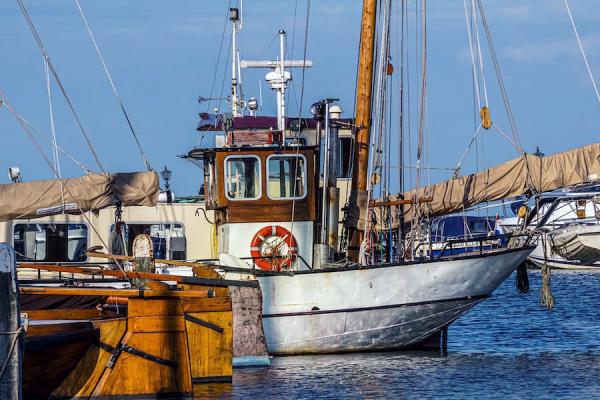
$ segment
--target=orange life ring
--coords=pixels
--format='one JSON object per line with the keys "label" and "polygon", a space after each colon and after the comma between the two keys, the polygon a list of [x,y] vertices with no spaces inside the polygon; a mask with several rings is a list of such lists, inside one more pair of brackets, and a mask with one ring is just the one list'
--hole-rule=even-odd
{"label": "orange life ring", "polygon": [[256,265],[263,270],[278,271],[289,268],[295,260],[297,253],[297,241],[291,232],[281,226],[272,225],[261,228],[254,236],[250,245],[251,255]]}

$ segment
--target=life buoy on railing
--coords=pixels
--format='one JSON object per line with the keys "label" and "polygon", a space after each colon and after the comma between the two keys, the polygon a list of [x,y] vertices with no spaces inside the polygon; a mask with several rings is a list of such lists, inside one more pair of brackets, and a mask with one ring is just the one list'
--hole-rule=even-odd
{"label": "life buoy on railing", "polygon": [[270,270],[279,271],[289,268],[295,260],[297,253],[297,242],[292,233],[282,226],[272,225],[261,228],[254,236],[250,245],[251,251],[251,255],[256,265],[263,270]]}

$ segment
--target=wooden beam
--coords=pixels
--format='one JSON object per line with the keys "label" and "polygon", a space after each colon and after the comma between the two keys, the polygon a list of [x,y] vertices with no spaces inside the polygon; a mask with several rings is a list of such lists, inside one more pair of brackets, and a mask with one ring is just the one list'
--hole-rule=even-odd
{"label": "wooden beam", "polygon": [[212,297],[213,290],[174,291],[166,291],[135,289],[119,289],[77,288],[55,287],[42,287],[34,286],[28,287],[24,286],[19,288],[21,294],[59,295],[72,296],[109,296],[126,297],[130,298],[135,297],[161,297],[184,298],[188,297],[193,298],[205,298]]}
{"label": "wooden beam", "polygon": [[424,203],[430,203],[434,200],[433,199],[432,197],[424,197],[419,199],[416,201],[412,199],[395,200],[385,201],[381,201],[379,202],[375,201],[371,202],[371,206],[373,207],[388,206],[407,205],[419,203],[419,204]]}
{"label": "wooden beam", "polygon": [[[356,93],[356,119],[354,124],[358,127],[355,132],[355,142],[353,160],[352,189],[350,199],[350,207],[355,209],[358,205],[358,194],[366,190],[369,178],[367,176],[368,167],[371,121],[371,113],[375,36],[375,31],[377,4],[377,0],[363,0],[359,57]],[[351,261],[358,262],[359,255],[358,248],[364,237],[364,232],[357,228],[352,226],[348,228],[349,242],[348,257]]]}

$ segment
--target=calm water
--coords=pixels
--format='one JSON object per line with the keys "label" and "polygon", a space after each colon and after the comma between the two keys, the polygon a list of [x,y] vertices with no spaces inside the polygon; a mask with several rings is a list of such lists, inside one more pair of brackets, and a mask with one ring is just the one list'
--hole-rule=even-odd
{"label": "calm water", "polygon": [[516,294],[514,275],[495,292],[493,298],[480,304],[450,327],[447,355],[425,352],[395,352],[326,356],[281,357],[272,359],[271,367],[258,369],[252,368],[234,370],[233,385],[219,385],[203,388],[202,397],[231,398],[297,398],[301,399],[354,398],[572,398],[584,399],[600,397],[600,273],[588,272],[553,272],[552,283],[556,304],[555,309],[549,312],[537,306],[540,281],[539,272],[530,271],[531,292],[525,295]]}

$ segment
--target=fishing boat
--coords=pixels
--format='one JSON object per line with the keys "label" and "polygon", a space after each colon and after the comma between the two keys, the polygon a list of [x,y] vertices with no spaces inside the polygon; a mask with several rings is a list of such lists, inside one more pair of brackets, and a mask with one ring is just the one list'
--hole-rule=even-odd
{"label": "fishing boat", "polygon": [[[187,156],[204,164],[206,207],[214,212],[217,228],[218,252],[231,260],[239,259],[238,268],[246,264],[260,283],[263,302],[263,321],[268,349],[271,354],[286,355],[399,349],[417,347],[430,343],[439,348],[441,334],[451,323],[476,304],[487,298],[527,257],[533,249],[524,238],[512,237],[508,247],[417,260],[413,258],[384,263],[364,262],[365,235],[369,203],[367,192],[374,55],[376,1],[366,0],[363,7],[356,118],[352,123],[355,137],[352,190],[345,213],[347,238],[345,249],[338,240],[339,191],[334,167],[339,124],[331,121],[329,114],[332,99],[324,99],[313,106],[313,114],[324,126],[323,144],[324,160],[321,169],[319,147],[304,145],[284,136],[284,122],[278,109],[279,133],[255,143],[191,150]],[[421,205],[425,203],[441,204],[446,202],[435,191],[433,201],[423,194],[407,194],[404,200],[384,199],[388,206]],[[274,63],[272,79],[280,87],[285,87],[286,73],[282,53],[279,63]],[[406,221],[411,213],[405,211]],[[253,140],[261,140],[258,133]],[[220,265],[227,272],[228,265]]]}

